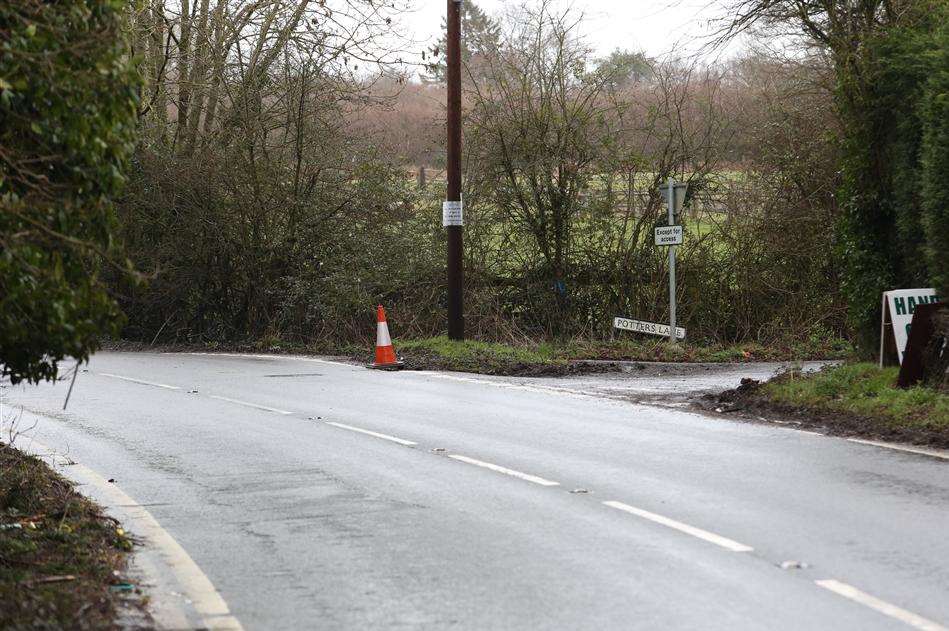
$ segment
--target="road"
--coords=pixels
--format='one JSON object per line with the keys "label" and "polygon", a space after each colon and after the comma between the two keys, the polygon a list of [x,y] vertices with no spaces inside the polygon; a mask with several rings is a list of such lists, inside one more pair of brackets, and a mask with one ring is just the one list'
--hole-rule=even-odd
{"label": "road", "polygon": [[[30,435],[107,477],[149,511],[208,576],[245,629],[925,629],[936,631],[949,627],[949,461],[773,426],[709,418],[683,410],[637,404],[570,386],[597,380],[532,380],[418,372],[384,373],[326,360],[259,356],[101,353],[79,377],[67,413],[60,412],[68,383],[3,389],[6,401],[43,416]],[[634,392],[635,376],[612,377],[613,390],[624,378]]]}

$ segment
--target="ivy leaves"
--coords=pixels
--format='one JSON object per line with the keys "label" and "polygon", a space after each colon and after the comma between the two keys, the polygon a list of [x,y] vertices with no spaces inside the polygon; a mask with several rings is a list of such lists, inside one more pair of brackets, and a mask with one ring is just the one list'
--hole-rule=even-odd
{"label": "ivy leaves", "polygon": [[0,364],[13,383],[56,378],[58,362],[67,356],[85,360],[97,347],[99,335],[114,332],[123,318],[98,278],[103,261],[114,263],[118,256],[112,237],[116,225],[110,200],[118,195],[124,182],[122,171],[133,146],[138,97],[137,76],[122,32],[123,4],[116,0],[68,0],[52,3],[34,0],[0,4],[0,163]]}

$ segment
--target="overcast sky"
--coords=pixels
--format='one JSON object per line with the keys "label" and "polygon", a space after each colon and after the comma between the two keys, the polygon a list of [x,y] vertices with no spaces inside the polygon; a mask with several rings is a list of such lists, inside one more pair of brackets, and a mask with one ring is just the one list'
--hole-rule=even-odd
{"label": "overcast sky", "polygon": [[[588,43],[595,47],[598,53],[606,54],[615,49],[642,50],[651,56],[659,57],[674,51],[677,56],[692,53],[705,43],[712,29],[708,21],[722,15],[726,0],[573,0],[564,0],[564,6],[571,5],[585,15],[584,29]],[[434,40],[440,34],[442,17],[446,10],[446,0],[415,0],[416,12],[405,19],[418,41],[427,42]],[[479,7],[494,15],[513,0],[476,0]]]}

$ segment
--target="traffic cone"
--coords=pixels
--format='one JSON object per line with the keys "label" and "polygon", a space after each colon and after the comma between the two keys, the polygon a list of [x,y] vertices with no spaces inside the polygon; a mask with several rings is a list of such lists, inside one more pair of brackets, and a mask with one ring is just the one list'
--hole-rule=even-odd
{"label": "traffic cone", "polygon": [[391,339],[388,328],[385,312],[383,306],[379,305],[377,308],[377,340],[375,354],[375,362],[369,367],[379,369],[401,369],[405,364],[397,358]]}

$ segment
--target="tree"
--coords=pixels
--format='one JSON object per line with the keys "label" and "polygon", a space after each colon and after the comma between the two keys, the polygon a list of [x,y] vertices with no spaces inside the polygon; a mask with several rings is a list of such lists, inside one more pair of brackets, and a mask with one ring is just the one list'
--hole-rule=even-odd
{"label": "tree", "polygon": [[[499,23],[476,5],[473,0],[468,0],[461,5],[462,34],[461,43],[462,63],[468,74],[476,80],[484,78],[486,69],[485,63],[488,56],[494,53],[500,44],[501,31]],[[442,36],[438,44],[431,48],[432,63],[428,65],[428,72],[433,81],[444,82],[446,75],[447,47],[447,25],[444,17],[442,23]]]}
{"label": "tree", "polygon": [[[851,318],[865,354],[877,348],[880,293],[892,288],[928,286],[939,278],[949,256],[949,250],[939,246],[940,235],[925,231],[927,210],[931,213],[939,204],[926,205],[926,177],[924,137],[938,135],[939,122],[926,119],[927,89],[938,81],[940,56],[944,62],[944,42],[938,40],[938,28],[946,23],[924,12],[922,3],[910,3],[902,20],[886,29],[868,34],[851,64],[845,69],[838,67],[838,108],[844,128],[841,199],[844,211],[841,228],[841,246],[845,266],[844,287],[851,305]],[[937,167],[930,151],[929,168]],[[944,180],[945,170],[934,177]],[[947,15],[945,7],[935,15]]]}
{"label": "tree", "polygon": [[555,307],[552,321],[563,325],[566,307],[565,283],[570,271],[572,235],[575,221],[583,206],[581,198],[609,136],[605,126],[607,105],[599,101],[609,77],[585,72],[589,51],[576,39],[574,15],[557,13],[546,0],[531,8],[524,7],[498,51],[487,60],[486,79],[472,89],[474,106],[470,116],[472,161],[476,161],[486,188],[492,191],[493,202],[512,224],[526,228],[543,260],[543,273],[550,285]]}
{"label": "tree", "polygon": [[66,0],[51,3],[39,0],[0,3],[0,157],[0,366],[12,382],[55,379],[59,362],[69,355],[83,361],[98,347],[100,335],[116,331],[122,316],[100,280],[101,265],[117,265],[112,202],[123,184],[123,167],[131,150],[138,104],[137,81],[122,31],[126,3],[119,0]]}
{"label": "tree", "polygon": [[[932,262],[947,255],[939,251],[933,259],[933,245],[925,245],[918,181],[921,173],[920,150],[922,123],[919,105],[939,47],[932,34],[946,23],[946,0],[870,0],[856,4],[847,0],[740,0],[732,7],[734,18],[725,26],[724,38],[745,30],[758,30],[767,35],[793,35],[804,47],[825,49],[833,61],[836,78],[836,110],[842,126],[842,143],[839,240],[838,247],[844,269],[842,288],[848,301],[851,323],[859,349],[867,356],[877,347],[880,300],[882,291],[928,283],[935,275]],[[930,250],[928,267],[924,252]]]}
{"label": "tree", "polygon": [[920,110],[923,125],[921,145],[922,221],[926,236],[926,251],[932,280],[944,301],[949,299],[949,189],[945,180],[949,172],[949,28],[943,20],[943,27],[936,33],[937,43],[933,56],[933,70],[927,83]]}
{"label": "tree", "polygon": [[[139,268],[156,271],[147,287],[132,289],[116,284],[130,322],[123,334],[147,341],[226,341],[277,337],[298,341],[358,328],[359,318],[376,299],[374,278],[392,271],[369,259],[367,231],[402,220],[411,195],[401,165],[381,155],[375,138],[353,116],[368,103],[384,99],[371,91],[373,79],[364,66],[386,71],[395,55],[390,49],[403,3],[372,0],[198,0],[194,2],[155,0],[137,6],[132,26],[133,40],[146,63],[140,139],[126,192],[118,206],[123,235]],[[378,257],[397,268],[404,257]],[[387,247],[409,248],[395,239],[383,243]]]}
{"label": "tree", "polygon": [[[248,122],[267,115],[272,100],[286,97],[286,93],[274,94],[281,74],[309,64],[311,72],[307,81],[344,77],[350,79],[359,73],[360,64],[397,63],[396,51],[392,50],[398,16],[406,11],[405,0],[380,3],[375,0],[198,0],[151,0],[135,3],[131,15],[130,33],[135,53],[143,59],[144,97],[140,113],[143,142],[169,145],[178,155],[194,155],[202,146],[226,145],[237,136]],[[335,86],[334,94],[348,91],[350,87]]]}
{"label": "tree", "polygon": [[611,77],[611,84],[614,89],[622,89],[648,78],[652,75],[652,65],[642,52],[637,53],[625,50],[616,49],[606,57],[597,61],[598,70]]}

